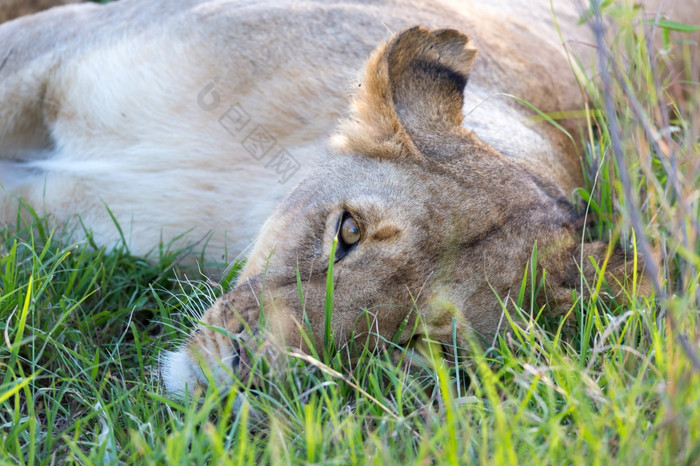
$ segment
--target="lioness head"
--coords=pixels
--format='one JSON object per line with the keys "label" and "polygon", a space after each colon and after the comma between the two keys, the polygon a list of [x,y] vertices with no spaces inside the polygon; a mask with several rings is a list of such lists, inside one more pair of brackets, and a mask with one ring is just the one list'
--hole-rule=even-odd
{"label": "lioness head", "polygon": [[[235,289],[215,303],[183,348],[165,358],[163,371],[168,390],[176,393],[206,381],[199,364],[207,364],[217,383],[226,384],[234,375],[245,376],[247,357],[241,345],[258,331],[262,308],[266,339],[307,351],[310,342],[323,347],[329,265],[333,248],[333,311],[330,329],[337,348],[354,338],[381,347],[392,341],[407,345],[409,338],[427,334],[434,340],[451,342],[455,317],[458,335],[494,335],[503,311],[497,298],[517,293],[534,244],[538,243],[539,265],[547,270],[546,297],[554,310],[566,310],[572,303],[572,288],[577,288],[582,273],[590,281],[596,272],[588,257],[602,261],[607,247],[602,243],[580,244],[579,218],[566,193],[543,173],[531,173],[481,141],[476,134],[462,127],[463,93],[476,52],[466,36],[454,30],[428,30],[417,27],[402,32],[372,54],[352,103],[350,119],[342,123],[333,141],[338,154],[291,192],[264,226]],[[608,259],[611,286],[625,278],[623,256],[618,252]],[[312,329],[311,341],[303,339],[301,330]]]}

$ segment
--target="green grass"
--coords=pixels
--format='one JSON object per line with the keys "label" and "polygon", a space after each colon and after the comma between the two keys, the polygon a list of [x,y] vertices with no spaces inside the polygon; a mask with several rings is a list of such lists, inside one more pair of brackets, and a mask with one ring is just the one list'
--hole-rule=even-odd
{"label": "green grass", "polygon": [[[489,348],[473,343],[461,367],[437,357],[417,358],[413,370],[367,351],[351,363],[327,344],[323,361],[291,353],[288,366],[273,378],[263,377],[261,388],[241,387],[240,393],[220,393],[212,386],[198,401],[187,403],[167,400],[157,377],[158,353],[183,338],[192,320],[186,309],[201,310],[230,286],[233,274],[218,284],[201,278],[187,281],[174,253],[161,250],[155,261],[131,256],[124,247],[108,251],[85,242],[71,245],[54,236],[42,218],[29,225],[9,225],[0,230],[0,463],[41,464],[69,461],[87,464],[132,463],[200,464],[239,463],[402,463],[693,464],[700,462],[700,369],[691,361],[700,351],[697,313],[700,307],[700,199],[699,86],[689,78],[663,78],[661,58],[652,64],[642,36],[646,27],[628,10],[610,6],[606,12],[618,25],[618,34],[606,36],[617,72],[611,67],[608,77],[589,77],[581,81],[591,100],[584,141],[588,187],[580,193],[596,221],[585,233],[591,238],[632,240],[634,224],[640,254],[653,254],[658,263],[657,295],[622,306],[612,305],[595,295],[571,309],[573,327],[546,317],[546,309],[525,309],[505,322],[506,330]],[[536,283],[541,276],[531,267],[523,280]],[[526,304],[525,292],[525,286],[515,301]],[[660,138],[650,137],[670,127]],[[609,88],[608,101],[601,89]]]}

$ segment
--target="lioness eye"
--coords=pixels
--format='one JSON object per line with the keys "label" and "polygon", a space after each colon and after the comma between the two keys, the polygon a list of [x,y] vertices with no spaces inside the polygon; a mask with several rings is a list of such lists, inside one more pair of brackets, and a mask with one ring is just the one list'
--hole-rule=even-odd
{"label": "lioness eye", "polygon": [[347,245],[352,245],[356,243],[360,240],[360,231],[354,218],[350,216],[347,216],[342,223],[340,232],[341,238]]}

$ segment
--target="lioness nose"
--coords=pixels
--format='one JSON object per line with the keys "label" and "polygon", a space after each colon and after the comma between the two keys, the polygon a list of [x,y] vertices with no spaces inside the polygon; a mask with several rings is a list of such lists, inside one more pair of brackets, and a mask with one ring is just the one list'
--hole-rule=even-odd
{"label": "lioness nose", "polygon": [[238,379],[244,382],[247,382],[253,370],[253,360],[250,356],[257,353],[260,345],[257,339],[259,329],[255,328],[251,333],[243,332],[237,336],[232,343],[234,355],[231,364],[231,369]]}
{"label": "lioness nose", "polygon": [[218,343],[219,353],[228,353],[231,369],[238,378],[245,380],[250,372],[252,364],[250,355],[257,352],[256,337],[258,333],[258,319],[260,311],[259,297],[260,279],[256,277],[240,284],[236,288],[219,299],[205,315],[204,325],[212,330],[205,333],[214,333],[214,338]]}

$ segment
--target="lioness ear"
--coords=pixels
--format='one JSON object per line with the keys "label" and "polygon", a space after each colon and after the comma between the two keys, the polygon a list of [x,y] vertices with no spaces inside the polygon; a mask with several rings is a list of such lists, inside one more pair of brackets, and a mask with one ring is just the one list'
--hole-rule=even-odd
{"label": "lioness ear", "polygon": [[470,44],[468,37],[456,30],[446,29],[431,31],[422,27],[415,27],[398,34],[374,52],[366,64],[363,78],[351,103],[351,117],[340,125],[333,144],[342,152],[355,152],[371,156],[392,158],[414,156],[420,153],[429,156],[437,155],[437,151],[432,148],[436,141],[444,141],[445,136],[463,134],[462,119],[463,92],[476,51]]}
{"label": "lioness ear", "polygon": [[607,285],[600,289],[601,296],[615,299],[618,303],[623,304],[638,296],[649,296],[652,292],[651,282],[644,272],[644,263],[638,255],[636,262],[632,251],[626,251],[619,246],[610,251],[607,244],[598,241],[568,248],[566,254],[559,258],[561,270],[557,271],[553,268],[546,267],[550,277],[547,281],[553,294],[558,308],[562,311],[566,311],[574,304],[572,298],[572,289],[582,293],[587,298],[596,287],[600,276],[600,272],[604,270],[604,278]]}

